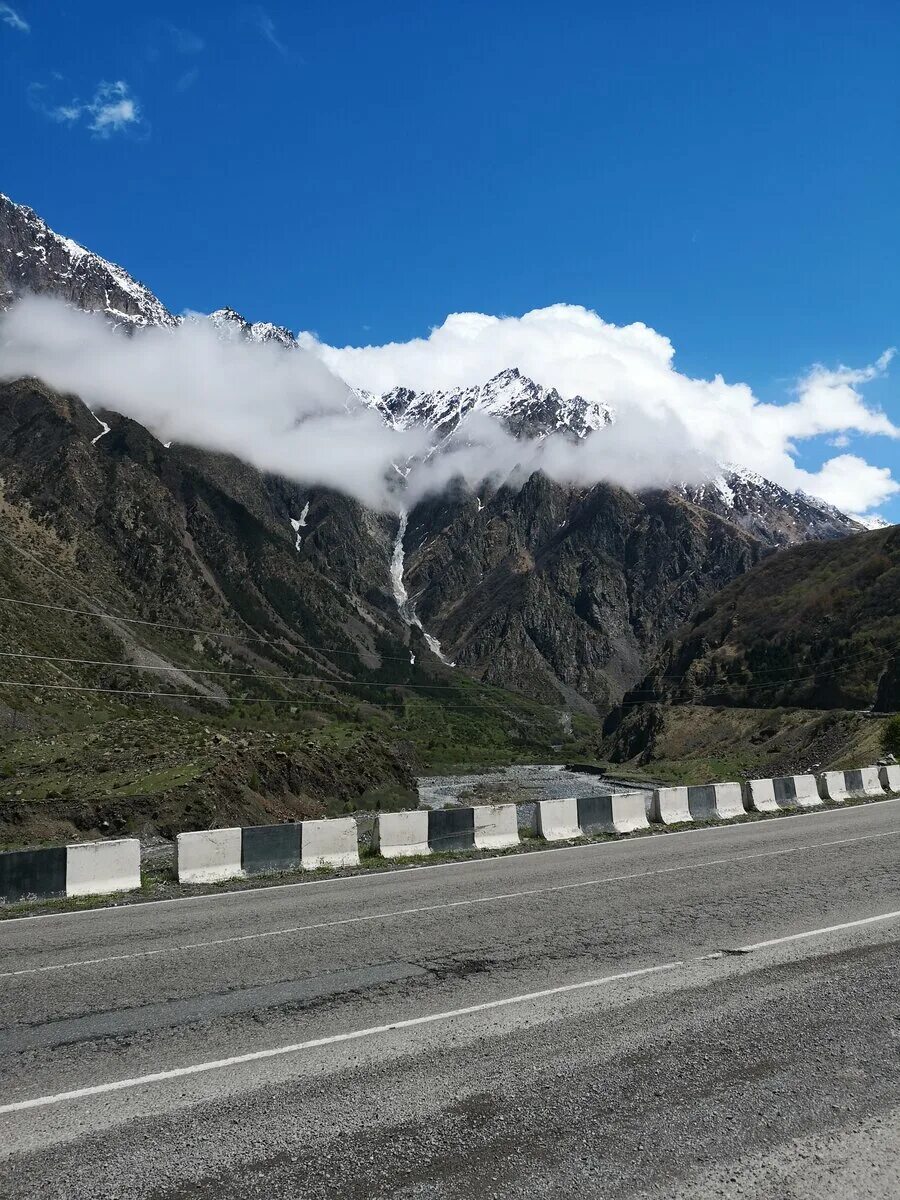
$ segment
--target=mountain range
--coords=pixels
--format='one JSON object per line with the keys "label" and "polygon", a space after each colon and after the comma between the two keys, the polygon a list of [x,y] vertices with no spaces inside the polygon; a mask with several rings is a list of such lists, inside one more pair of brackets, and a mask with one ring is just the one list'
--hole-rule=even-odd
{"label": "mountain range", "polygon": [[[239,500],[257,521],[263,506],[305,560],[342,565],[339,577],[354,611],[378,598],[379,620],[391,620],[402,643],[420,644],[421,662],[451,663],[474,678],[589,713],[605,711],[641,678],[657,648],[694,608],[773,549],[808,541],[837,538],[860,530],[859,524],[829,505],[732,466],[706,485],[632,494],[616,486],[566,487],[536,473],[522,486],[483,486],[475,494],[460,484],[415,505],[392,529],[393,518],[359,509],[321,489],[301,489],[235,464],[232,472],[242,480]],[[27,291],[57,295],[128,329],[180,321],[149,289],[121,268],[51,230],[32,210],[0,196],[0,305]],[[556,432],[575,440],[616,420],[612,409],[531,381],[513,365],[481,384],[452,390],[418,391],[399,387],[383,395],[358,391],[358,401],[375,409],[396,429],[424,426],[439,440],[450,436],[464,417],[477,410],[497,418],[517,437],[539,438]],[[288,352],[298,343],[288,330],[269,323],[250,323],[229,307],[209,315],[222,335],[280,344]],[[342,603],[319,600],[314,619],[333,625],[352,620]],[[105,412],[100,423],[135,437],[133,423]],[[96,448],[103,456],[120,452],[120,436],[103,437]],[[217,581],[222,569],[214,555],[204,561],[203,573]],[[217,457],[178,449],[198,463]],[[183,530],[171,530],[171,545],[183,544]],[[279,514],[272,513],[272,496],[278,496]]]}

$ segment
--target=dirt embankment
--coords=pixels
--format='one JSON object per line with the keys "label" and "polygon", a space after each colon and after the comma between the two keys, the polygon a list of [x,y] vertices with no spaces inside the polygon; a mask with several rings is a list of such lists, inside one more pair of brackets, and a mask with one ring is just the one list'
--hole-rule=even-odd
{"label": "dirt embankment", "polygon": [[[291,745],[273,735],[233,736],[212,733],[192,759],[172,762],[161,768],[157,758],[134,762],[127,744],[99,754],[99,761],[79,763],[79,770],[58,756],[49,764],[23,762],[0,801],[0,846],[40,845],[75,839],[129,835],[171,837],[184,830],[269,823],[339,815],[355,811],[415,806],[417,765],[407,747],[386,745],[376,735],[364,734],[343,746],[303,743]],[[111,753],[112,768],[101,759]]]}

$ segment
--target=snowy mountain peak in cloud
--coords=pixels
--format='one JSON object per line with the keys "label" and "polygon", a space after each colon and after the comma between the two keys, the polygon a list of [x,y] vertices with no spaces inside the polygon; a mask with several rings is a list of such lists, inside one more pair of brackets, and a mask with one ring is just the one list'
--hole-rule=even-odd
{"label": "snowy mountain peak in cloud", "polygon": [[579,438],[612,422],[612,410],[604,403],[587,401],[581,396],[565,398],[554,388],[544,387],[521,373],[515,366],[501,371],[484,384],[450,389],[418,392],[408,388],[397,387],[380,396],[359,388],[357,394],[363,402],[379,411],[386,421],[399,431],[417,426],[431,429],[444,436],[450,433],[470,414],[479,413],[496,419],[517,437],[540,438],[556,431]]}
{"label": "snowy mountain peak in cloud", "polygon": [[[351,389],[363,403],[364,448],[385,439],[371,428],[375,413],[383,419],[387,458],[422,455],[435,467],[439,458],[423,451],[430,439],[449,450],[442,470],[456,469],[472,483],[518,461],[514,439],[528,439],[542,448],[535,461],[555,478],[568,483],[617,482],[630,489],[676,486],[679,479],[693,481],[684,491],[729,519],[755,529],[776,507],[790,513],[789,524],[816,536],[860,528],[843,512],[867,513],[900,489],[888,470],[847,452],[828,459],[815,474],[798,466],[795,446],[805,438],[852,432],[900,437],[900,431],[881,411],[866,404],[860,388],[888,369],[890,352],[866,369],[813,367],[786,404],[761,403],[747,385],[691,378],[675,370],[672,342],[641,322],[618,327],[582,306],[556,304],[514,318],[456,312],[426,337],[378,346],[335,347],[269,322],[250,322],[229,306],[208,315],[221,340],[304,351],[290,360],[298,369],[283,370],[274,360],[242,363],[242,370],[255,380],[253,411],[241,417],[250,426],[265,430],[265,409],[279,429],[283,404],[293,411],[308,392],[317,409],[321,387],[343,406]],[[177,317],[124,269],[51,230],[32,210],[0,195],[0,310],[28,293],[58,297],[72,307],[101,314],[121,330],[171,330],[186,362],[202,348],[181,344],[198,322]],[[58,349],[44,317],[34,317],[44,332],[26,332],[25,374],[44,367]],[[222,446],[221,421],[212,430],[196,404],[178,437],[247,453],[246,439]],[[269,467],[282,461],[282,436],[258,433],[254,451]],[[211,351],[209,365],[220,367],[226,391],[235,373]],[[399,432],[417,449],[397,451],[387,445]],[[154,359],[150,395],[158,405],[158,363]],[[354,464],[362,453],[359,446],[345,445],[340,451]],[[715,466],[739,457],[757,470]],[[114,384],[117,398],[128,380],[120,374]],[[72,382],[58,361],[59,385]],[[242,390],[232,398],[238,410],[247,395]],[[465,437],[450,436],[468,418]],[[323,376],[308,368],[317,359]]]}
{"label": "snowy mountain peak in cloud", "polygon": [[240,314],[230,307],[225,307],[208,314],[208,318],[223,336],[241,336],[252,342],[263,344],[273,342],[288,348],[295,348],[297,343],[291,332],[287,329],[269,322],[260,322],[250,323]]}

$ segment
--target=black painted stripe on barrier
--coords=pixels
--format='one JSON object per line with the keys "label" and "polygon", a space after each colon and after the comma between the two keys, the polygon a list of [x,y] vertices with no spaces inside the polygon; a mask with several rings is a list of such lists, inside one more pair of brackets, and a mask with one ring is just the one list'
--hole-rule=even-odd
{"label": "black painted stripe on barrier", "polygon": [[844,772],[845,790],[851,794],[864,794],[864,787],[861,770],[849,770]]}
{"label": "black painted stripe on barrier", "polygon": [[67,847],[50,848],[0,853],[0,898],[11,902],[30,896],[47,897],[66,895]]}
{"label": "black painted stripe on barrier", "polygon": [[714,785],[694,785],[687,788],[689,813],[693,819],[712,819],[716,813],[716,798]]}
{"label": "black painted stripe on barrier", "polygon": [[612,818],[612,806],[610,794],[603,794],[594,796],[580,797],[576,798],[578,824],[583,833],[587,835],[606,831],[603,827],[608,826]]}
{"label": "black painted stripe on barrier", "polygon": [[248,874],[255,874],[299,869],[301,861],[301,823],[286,823],[282,824],[242,828],[241,861],[242,869]]}
{"label": "black painted stripe on barrier", "polygon": [[796,800],[797,795],[795,782],[793,777],[780,777],[772,780],[775,799],[779,804],[790,804]]}
{"label": "black painted stripe on barrier", "polygon": [[433,809],[428,811],[428,842],[431,849],[439,852],[475,849],[474,828],[474,810],[470,807],[448,809]]}

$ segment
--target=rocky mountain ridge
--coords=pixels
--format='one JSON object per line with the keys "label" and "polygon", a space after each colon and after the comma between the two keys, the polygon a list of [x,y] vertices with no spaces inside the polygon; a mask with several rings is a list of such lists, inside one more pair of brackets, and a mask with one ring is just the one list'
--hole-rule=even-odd
{"label": "rocky mountain ridge", "polygon": [[155,325],[172,326],[178,320],[153,293],[121,267],[91,252],[69,238],[57,234],[31,209],[0,193],[0,308],[6,307],[15,297],[26,292],[57,295],[83,310],[104,312],[114,323],[130,327]]}

